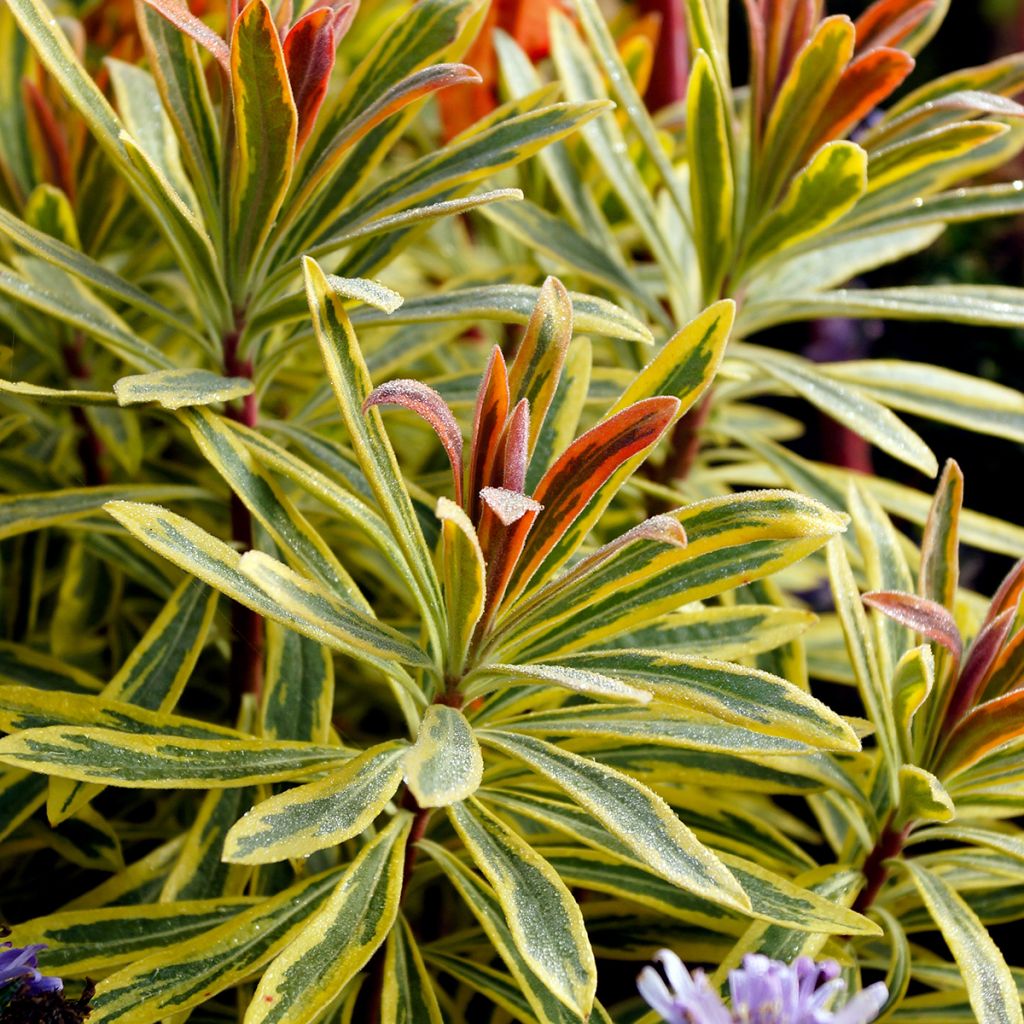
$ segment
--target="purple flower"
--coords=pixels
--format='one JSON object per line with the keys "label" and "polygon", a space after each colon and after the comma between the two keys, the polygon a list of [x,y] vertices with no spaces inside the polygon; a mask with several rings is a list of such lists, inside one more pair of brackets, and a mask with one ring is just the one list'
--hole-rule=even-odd
{"label": "purple flower", "polygon": [[791,966],[756,953],[745,955],[741,969],[729,973],[729,1004],[728,1008],[701,969],[690,973],[674,953],[663,949],[656,956],[666,978],[651,967],[644,968],[638,980],[638,988],[644,999],[669,1024],[868,1024],[876,1018],[888,995],[884,983],[873,984],[856,995],[837,1011],[829,1008],[844,986],[835,961],[815,962],[807,957],[800,957]]}
{"label": "purple flower", "polygon": [[39,995],[50,992],[62,991],[63,985],[61,979],[42,975],[38,968],[37,959],[38,952],[46,947],[41,944],[30,945],[23,948],[13,947],[10,942],[0,943],[0,990],[12,982],[20,982],[19,990],[28,995]]}

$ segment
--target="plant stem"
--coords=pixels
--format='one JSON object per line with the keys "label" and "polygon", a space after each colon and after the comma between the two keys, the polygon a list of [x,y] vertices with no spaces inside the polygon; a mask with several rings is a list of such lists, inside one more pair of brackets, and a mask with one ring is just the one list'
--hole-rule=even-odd
{"label": "plant stem", "polygon": [[[71,409],[72,419],[80,433],[77,449],[83,472],[84,481],[87,486],[100,486],[108,482],[108,474],[102,462],[104,446],[83,408],[76,406]],[[77,332],[72,343],[64,346],[63,355],[65,366],[70,377],[84,381],[89,379],[91,372],[83,357],[84,337]]]}
{"label": "plant stem", "polygon": [[674,427],[669,439],[669,450],[657,476],[657,482],[668,485],[676,481],[685,481],[693,467],[700,448],[700,431],[708,420],[711,410],[712,392],[710,388],[698,402],[681,417]]}
{"label": "plant stem", "polygon": [[900,854],[909,836],[911,829],[910,823],[899,829],[894,827],[894,816],[891,814],[874,847],[869,854],[861,870],[867,882],[852,906],[856,912],[863,913],[872,906],[890,873],[886,862]]}
{"label": "plant stem", "polygon": [[[261,616],[256,612],[235,601],[232,608],[232,630],[230,676],[238,701],[244,694],[260,695],[263,679],[264,630]],[[223,361],[225,373],[229,376],[242,376],[253,379],[253,361],[240,358],[239,346],[244,319],[242,314],[236,314],[235,328],[223,337]],[[232,492],[230,502],[232,539],[240,550],[249,550],[253,548],[254,532],[251,512],[236,494]],[[240,404],[232,402],[226,411],[228,418],[254,429],[258,422],[257,396],[253,393],[245,397]]]}

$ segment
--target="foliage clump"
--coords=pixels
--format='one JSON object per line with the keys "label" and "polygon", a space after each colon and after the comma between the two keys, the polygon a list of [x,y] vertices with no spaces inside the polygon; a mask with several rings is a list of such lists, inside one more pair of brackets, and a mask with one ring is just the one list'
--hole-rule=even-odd
{"label": "foliage clump", "polygon": [[[959,544],[1021,559],[1024,530],[963,508],[964,480],[899,413],[1024,442],[1024,395],[923,361],[817,361],[779,346],[765,328],[837,316],[951,320],[974,326],[1021,326],[1021,291],[998,286],[867,288],[850,281],[932,244],[951,224],[1024,211],[1021,183],[977,184],[1024,149],[1022,55],[912,86],[886,108],[949,4],[878,0],[853,21],[810,2],[747,2],[750,82],[735,80],[726,0],[687,0],[692,72],[678,103],[652,116],[642,102],[656,46],[650,21],[626,29],[585,0],[527,29],[474,0],[243,6],[192,12],[171,0],[138,0],[101,25],[39,0],[8,0],[0,10],[0,316],[7,332],[0,353],[0,899],[19,949],[38,949],[40,968],[84,984],[80,1000],[18,991],[4,1009],[96,1024],[387,1022],[654,1023],[631,978],[663,946],[709,971],[691,976],[667,953],[668,982],[724,1021],[790,992],[793,1019],[1022,1023],[1020,967],[1009,964],[990,928],[1021,917],[1024,573],[1019,562],[990,602],[960,585]],[[820,410],[859,457],[827,466],[800,453]],[[643,992],[666,1012],[693,1016],[650,972]],[[870,445],[896,460],[902,479],[871,472]],[[486,96],[466,99],[480,77],[464,55],[484,55]],[[444,90],[443,125],[424,101]]]}

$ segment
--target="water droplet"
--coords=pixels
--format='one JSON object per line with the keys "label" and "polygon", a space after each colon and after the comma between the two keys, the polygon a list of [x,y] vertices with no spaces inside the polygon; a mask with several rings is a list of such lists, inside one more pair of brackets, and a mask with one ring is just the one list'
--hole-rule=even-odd
{"label": "water droplet", "polygon": [[913,207],[918,208],[923,207],[924,203],[924,198],[918,197],[913,200]]}

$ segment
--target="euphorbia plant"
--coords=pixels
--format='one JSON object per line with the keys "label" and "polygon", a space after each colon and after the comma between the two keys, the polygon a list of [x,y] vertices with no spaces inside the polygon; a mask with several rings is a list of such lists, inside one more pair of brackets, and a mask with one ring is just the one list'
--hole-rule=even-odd
{"label": "euphorbia plant", "polygon": [[[322,560],[306,561],[300,543],[265,518],[292,566],[263,551],[237,552],[180,516],[158,507],[115,501],[106,509],[143,543],[233,598],[388,679],[408,730],[360,750],[347,743],[258,739],[128,707],[123,725],[83,726],[87,708],[115,707],[89,697],[73,702],[75,726],[57,704],[40,705],[28,688],[7,687],[4,725],[18,730],[0,744],[6,763],[93,784],[230,788],[320,776],[264,800],[225,832],[224,858],[235,865],[268,864],[364,840],[354,861],[239,913],[210,937],[153,951],[99,982],[93,1019],[150,1021],[202,1002],[240,976],[267,968],[247,1013],[248,1020],[309,1020],[341,996],[355,1001],[361,970],[379,948],[390,967],[371,972],[365,1012],[419,998],[434,1019],[442,993],[424,970],[422,958],[506,1006],[509,998],[450,940],[420,946],[399,912],[420,932],[419,910],[442,871],[513,976],[524,1004],[542,1018],[584,1020],[594,1011],[596,973],[584,917],[568,885],[620,894],[627,875],[660,902],[679,891],[695,909],[733,924],[749,916],[800,929],[872,934],[874,925],[801,889],[758,861],[715,846],[717,825],[706,822],[702,842],[634,772],[605,763],[611,744],[642,762],[660,751],[701,751],[743,762],[768,757],[813,763],[822,750],[855,750],[859,744],[848,724],[799,688],[766,672],[721,660],[621,645],[680,605],[724,591],[792,562],[824,544],[844,523],[821,506],[786,492],[752,492],[740,499],[712,500],[639,523],[602,548],[571,561],[592,526],[660,437],[709,384],[731,324],[731,304],[722,303],[682,330],[589,431],[570,443],[579,409],[558,388],[572,333],[572,304],[559,282],[549,279],[511,364],[495,349],[479,389],[469,456],[463,463],[459,424],[436,393],[408,379],[373,388],[343,303],[345,289],[307,260],[307,288],[320,346],[357,463],[373,497],[359,516],[364,541],[381,547],[419,609],[420,628],[403,634],[376,618],[351,578],[326,579]],[[441,438],[453,471],[452,498],[438,498],[440,575],[436,570],[376,405],[400,404],[424,416]],[[339,510],[335,486],[309,466],[292,478]],[[523,837],[530,820],[566,835],[552,847]],[[23,930],[55,945],[57,922],[43,919]],[[140,927],[158,932],[156,907],[134,912]],[[534,456],[548,466],[527,494],[526,483]],[[224,426],[215,433],[223,446],[247,428]]]}

